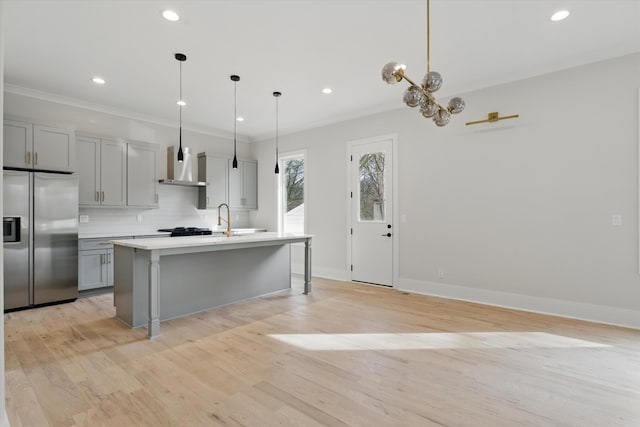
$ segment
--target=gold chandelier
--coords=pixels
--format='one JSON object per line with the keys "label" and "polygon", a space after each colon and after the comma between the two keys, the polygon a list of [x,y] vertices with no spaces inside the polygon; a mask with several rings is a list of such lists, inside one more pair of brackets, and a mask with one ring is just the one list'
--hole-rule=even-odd
{"label": "gold chandelier", "polygon": [[457,114],[463,111],[465,107],[465,103],[463,99],[459,97],[455,97],[450,99],[446,108],[437,102],[433,94],[441,87],[443,82],[442,77],[439,73],[430,70],[430,0],[427,0],[427,73],[424,77],[421,84],[417,84],[405,75],[405,65],[394,62],[390,62],[385,65],[382,70],[382,77],[385,82],[389,84],[394,84],[399,82],[404,79],[410,84],[409,88],[404,93],[404,101],[406,105],[412,108],[419,106],[422,114],[425,118],[432,118],[437,126],[441,127],[448,124],[452,114]]}

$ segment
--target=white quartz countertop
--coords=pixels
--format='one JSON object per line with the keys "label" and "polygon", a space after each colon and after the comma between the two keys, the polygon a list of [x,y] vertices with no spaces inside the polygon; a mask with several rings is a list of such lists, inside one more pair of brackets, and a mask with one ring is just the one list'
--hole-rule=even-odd
{"label": "white quartz countertop", "polygon": [[174,237],[127,240],[111,240],[113,244],[137,249],[150,250],[170,249],[196,247],[258,243],[282,241],[284,243],[291,241],[300,241],[314,237],[312,235],[304,234],[284,234],[273,232],[251,233],[250,234],[234,235],[230,237],[222,236],[194,236]]}
{"label": "white quartz countertop", "polygon": [[170,236],[171,232],[161,232],[152,231],[148,232],[111,232],[89,233],[79,233],[78,238],[81,239],[114,239],[127,237],[150,236]]}

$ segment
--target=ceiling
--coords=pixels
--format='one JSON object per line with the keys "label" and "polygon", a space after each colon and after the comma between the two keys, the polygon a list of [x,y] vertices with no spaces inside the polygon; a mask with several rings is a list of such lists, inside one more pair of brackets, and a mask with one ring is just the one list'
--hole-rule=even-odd
{"label": "ceiling", "polygon": [[[280,134],[297,131],[401,107],[405,84],[388,87],[379,76],[382,66],[391,60],[407,64],[406,75],[420,81],[426,69],[426,0],[333,0],[255,1],[102,0],[57,1],[4,0],[5,50],[5,82],[8,91],[52,94],[119,114],[146,117],[172,126],[178,123],[179,66],[173,54],[180,51],[189,57],[183,65],[183,124],[188,128],[218,135],[230,135],[234,126],[232,74],[238,74],[238,114],[246,119],[236,128],[241,138],[252,141],[273,137],[275,130],[275,89],[284,93],[279,101]],[[444,82],[438,98],[621,55],[640,51],[640,0],[432,0],[431,5],[431,68],[443,74]],[[571,10],[568,20],[551,23],[549,16],[561,8]],[[176,10],[182,19],[171,23],[160,16],[163,9]],[[97,74],[108,81],[101,87],[90,81]],[[326,86],[334,90],[329,96],[320,91]]]}

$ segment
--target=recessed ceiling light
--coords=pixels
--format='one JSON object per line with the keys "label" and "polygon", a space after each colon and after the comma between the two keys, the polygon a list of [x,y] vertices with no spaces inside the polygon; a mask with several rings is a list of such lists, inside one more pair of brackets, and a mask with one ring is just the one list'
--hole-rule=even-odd
{"label": "recessed ceiling light", "polygon": [[166,20],[174,22],[179,20],[180,18],[178,14],[174,11],[170,10],[164,10],[162,13],[162,15]]}
{"label": "recessed ceiling light", "polygon": [[332,89],[328,87],[327,87],[323,89],[322,88],[322,93],[325,94],[330,94],[332,93]]}
{"label": "recessed ceiling light", "polygon": [[240,116],[238,116],[236,120],[239,122],[243,122],[244,120],[244,118]]}
{"label": "recessed ceiling light", "polygon": [[104,85],[106,82],[103,78],[96,76],[92,78],[92,80],[93,82],[100,85]]}
{"label": "recessed ceiling light", "polygon": [[182,106],[186,106],[186,102],[183,100],[178,100],[177,103],[177,105]]}
{"label": "recessed ceiling light", "polygon": [[556,21],[561,21],[567,18],[570,14],[570,12],[566,10],[562,10],[555,13],[550,17],[551,21],[558,22]]}

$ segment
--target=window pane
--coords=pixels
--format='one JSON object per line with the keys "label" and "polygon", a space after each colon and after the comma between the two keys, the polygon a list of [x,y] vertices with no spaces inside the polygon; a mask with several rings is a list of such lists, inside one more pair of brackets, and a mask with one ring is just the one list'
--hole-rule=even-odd
{"label": "window pane", "polygon": [[284,213],[283,224],[283,231],[287,233],[304,233],[304,157],[289,159],[284,161],[284,178],[283,183],[284,187],[283,195],[284,193],[283,208]]}
{"label": "window pane", "polygon": [[385,156],[384,152],[362,154],[359,161],[360,199],[360,213],[359,217],[361,221],[385,221],[384,202],[384,170]]}

